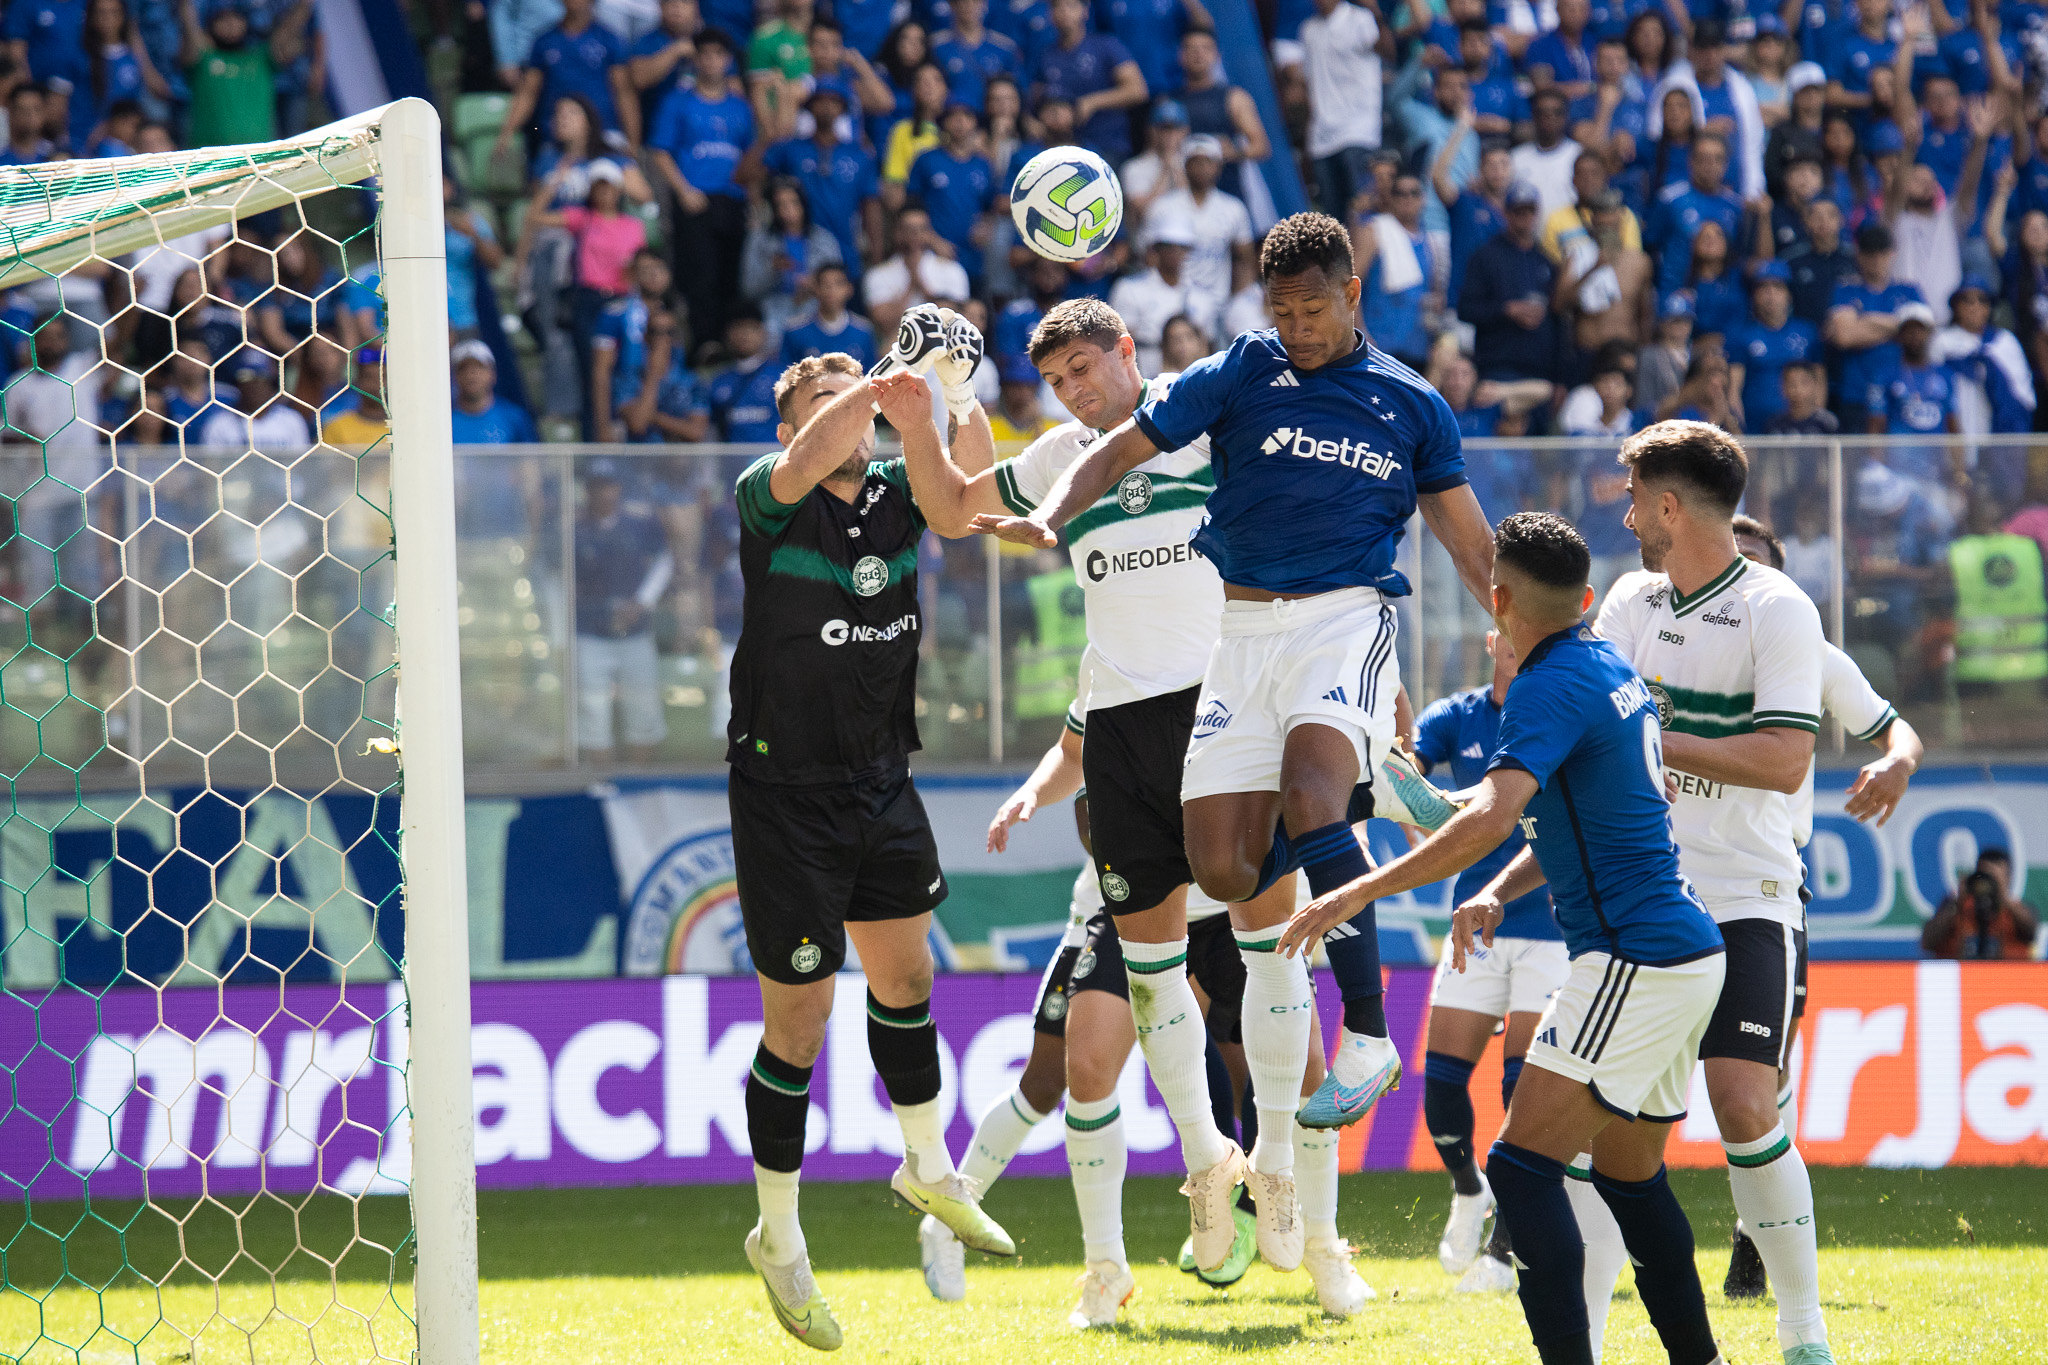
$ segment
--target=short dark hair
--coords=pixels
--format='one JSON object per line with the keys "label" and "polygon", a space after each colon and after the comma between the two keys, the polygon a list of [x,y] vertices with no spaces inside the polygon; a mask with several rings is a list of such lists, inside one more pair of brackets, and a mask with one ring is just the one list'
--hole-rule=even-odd
{"label": "short dark hair", "polygon": [[1061,302],[1046,313],[1032,332],[1027,349],[1028,356],[1034,365],[1076,343],[1090,342],[1111,351],[1129,331],[1121,316],[1103,300],[1091,296]]}
{"label": "short dark hair", "polygon": [[815,34],[821,31],[830,31],[844,36],[843,26],[834,19],[827,17],[820,16],[813,18],[809,28],[809,34]]}
{"label": "short dark hair", "polygon": [[814,280],[829,271],[838,273],[851,281],[850,269],[840,260],[830,260],[821,263],[814,269],[813,276]]}
{"label": "short dark hair", "polygon": [[1320,270],[1333,281],[1349,280],[1355,273],[1351,236],[1337,219],[1318,212],[1301,212],[1279,221],[1267,234],[1261,250],[1259,266],[1261,280],[1300,275],[1312,270]]}
{"label": "short dark hair", "polygon": [[1694,140],[1695,146],[1702,141],[1710,141],[1719,145],[1725,154],[1730,153],[1730,143],[1728,138],[1720,132],[1709,129],[1702,129],[1694,134]]}
{"label": "short dark hair", "polygon": [[724,48],[728,56],[736,56],[738,48],[734,38],[724,30],[715,26],[701,29],[693,38],[694,47],[701,48],[707,45],[715,45]]}
{"label": "short dark hair", "polygon": [[1495,536],[1495,560],[1505,563],[1543,587],[1567,592],[1586,587],[1589,581],[1591,558],[1587,543],[1566,519],[1551,513],[1522,512],[1508,516],[1499,524]]}
{"label": "short dark hair", "polygon": [[1530,104],[1532,109],[1539,104],[1547,102],[1554,102],[1568,106],[1570,102],[1569,97],[1559,88],[1551,86],[1535,92],[1530,98]]}
{"label": "short dark hair", "polygon": [[1739,514],[1733,518],[1733,531],[1739,537],[1747,537],[1763,541],[1768,548],[1771,567],[1783,571],[1786,561],[1785,549],[1781,539],[1767,526],[1755,518],[1744,514]]}
{"label": "short dark hair", "polygon": [[1624,440],[1618,459],[1647,483],[1679,483],[1720,512],[1732,514],[1739,505],[1747,482],[1748,462],[1739,440],[1724,430],[1705,422],[1673,419],[1656,423]]}
{"label": "short dark hair", "polygon": [[1474,18],[1462,21],[1458,25],[1461,37],[1466,33],[1477,32],[1491,36],[1491,29],[1484,18]]}
{"label": "short dark hair", "polygon": [[2013,864],[2011,856],[2007,848],[1996,846],[1981,848],[1977,860],[1980,865],[1986,861],[1997,862],[2009,867]]}

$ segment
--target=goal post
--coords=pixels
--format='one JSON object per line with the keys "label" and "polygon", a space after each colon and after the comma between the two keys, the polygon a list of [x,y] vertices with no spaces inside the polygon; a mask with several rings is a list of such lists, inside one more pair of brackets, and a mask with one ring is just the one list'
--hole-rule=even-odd
{"label": "goal post", "polygon": [[[475,1365],[479,1339],[456,532],[440,119],[427,101],[407,99],[275,143],[0,169],[0,562],[0,910],[0,1360],[383,1360]],[[321,432],[328,405],[376,364],[389,433],[348,446]],[[286,450],[269,419],[291,408],[303,434]]]}

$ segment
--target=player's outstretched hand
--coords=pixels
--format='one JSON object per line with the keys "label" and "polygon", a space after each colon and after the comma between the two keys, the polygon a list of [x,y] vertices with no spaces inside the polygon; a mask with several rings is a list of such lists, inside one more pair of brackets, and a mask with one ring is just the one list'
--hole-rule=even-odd
{"label": "player's outstretched hand", "polygon": [[1035,548],[1052,549],[1058,546],[1057,534],[1035,519],[980,513],[972,518],[969,528],[972,533],[993,535],[1002,540]]}
{"label": "player's outstretched hand", "polygon": [[1308,905],[1297,910],[1278,939],[1277,952],[1291,956],[1299,953],[1305,956],[1313,951],[1314,945],[1329,931],[1353,918],[1368,903],[1366,898],[1358,889],[1362,878],[1314,900]]}
{"label": "player's outstretched hand", "polygon": [[987,834],[987,851],[997,853],[1006,852],[1009,832],[1014,824],[1030,821],[1037,808],[1036,798],[1021,788],[1005,802],[992,821]]}
{"label": "player's outstretched hand", "polygon": [[928,372],[947,348],[946,331],[940,307],[925,302],[906,310],[899,321],[896,338],[890,349],[868,372],[868,377],[877,379],[902,372],[921,374]]}
{"label": "player's outstretched hand", "polygon": [[877,409],[899,432],[920,426],[929,427],[933,425],[930,390],[924,379],[913,373],[898,372],[871,381]]}
{"label": "player's outstretched hand", "polygon": [[1877,827],[1883,827],[1895,811],[1907,788],[1914,766],[1903,760],[1887,756],[1863,767],[1848,792],[1845,812],[1859,821],[1868,822],[1875,816]]}
{"label": "player's outstretched hand", "polygon": [[1496,899],[1482,894],[1458,906],[1454,912],[1450,931],[1453,951],[1452,967],[1462,974],[1468,956],[1474,949],[1476,937],[1487,946],[1492,946],[1495,932],[1504,915],[1504,906]]}

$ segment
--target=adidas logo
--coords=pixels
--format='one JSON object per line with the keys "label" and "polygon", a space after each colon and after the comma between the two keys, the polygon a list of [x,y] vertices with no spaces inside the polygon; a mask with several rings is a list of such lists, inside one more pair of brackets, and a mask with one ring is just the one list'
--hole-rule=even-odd
{"label": "adidas logo", "polygon": [[1536,1040],[1537,1041],[1553,1047],[1557,1046],[1557,1030],[1553,1027],[1543,1031]]}
{"label": "adidas logo", "polygon": [[1341,705],[1349,705],[1344,689],[1340,686],[1322,695],[1321,699],[1334,701]]}
{"label": "adidas logo", "polygon": [[1269,387],[1301,387],[1298,378],[1290,371],[1285,371],[1269,382]]}

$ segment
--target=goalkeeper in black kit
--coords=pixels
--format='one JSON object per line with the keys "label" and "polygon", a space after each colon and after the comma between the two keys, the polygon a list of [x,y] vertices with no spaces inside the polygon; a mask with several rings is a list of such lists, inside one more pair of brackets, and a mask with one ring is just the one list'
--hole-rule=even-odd
{"label": "goalkeeper in black kit", "polygon": [[[976,1186],[957,1173],[944,1140],[938,1036],[929,1011],[933,966],[927,939],[933,910],[948,892],[928,818],[909,773],[908,755],[920,747],[913,711],[921,629],[915,566],[925,522],[911,495],[908,466],[945,460],[925,371],[942,379],[956,435],[955,462],[982,468],[994,461],[993,434],[969,387],[982,342],[970,323],[926,305],[906,315],[895,346],[870,376],[843,352],[804,359],[786,370],[774,388],[782,450],[759,459],[737,481],[745,602],[731,677],[729,797],[738,889],[749,950],[760,981],[765,1027],[745,1091],[761,1218],[744,1243],[781,1326],[805,1344],[828,1351],[841,1345],[841,1329],[813,1279],[797,1208],[812,1067],[821,1049],[849,936],[866,973],[869,1050],[902,1128],[906,1156],[890,1182],[898,1196],[978,1251],[1014,1256],[1013,1239],[981,1210]],[[905,453],[892,461],[874,460],[876,411],[898,430]]]}

